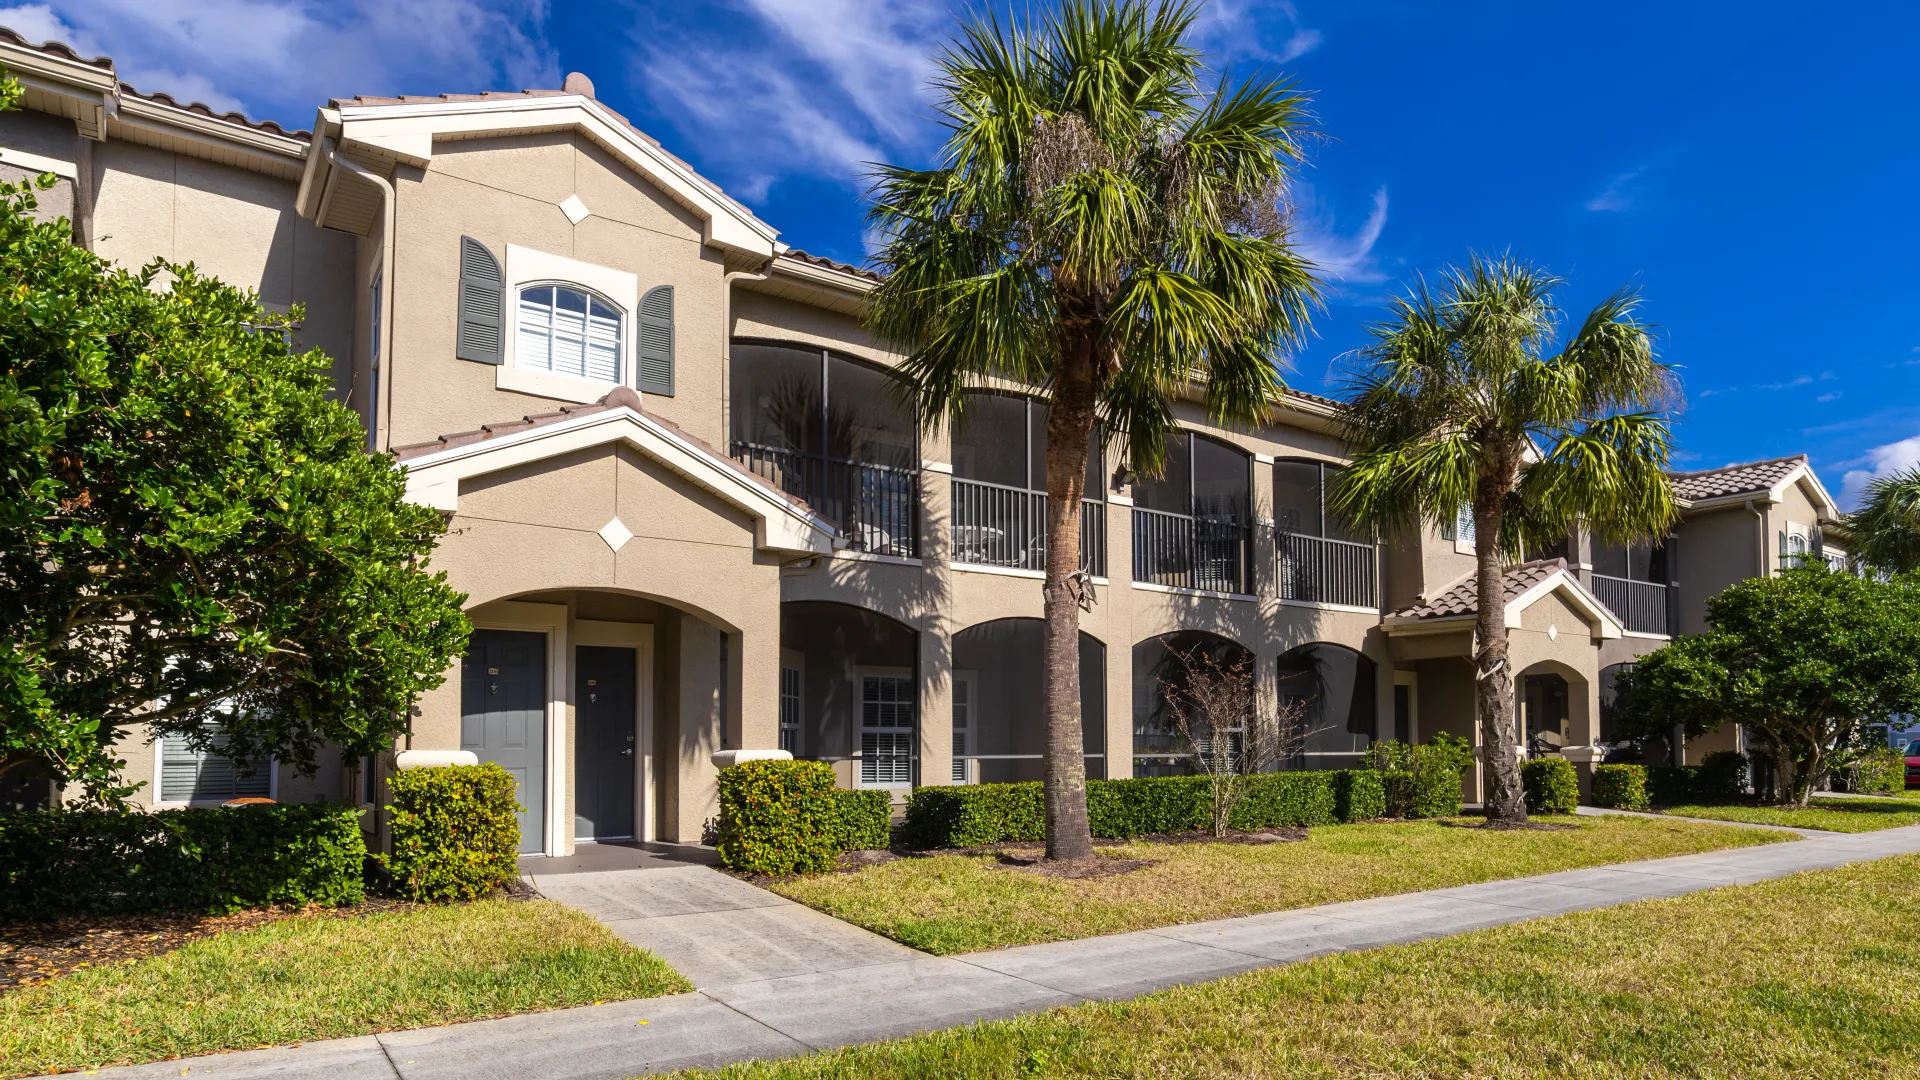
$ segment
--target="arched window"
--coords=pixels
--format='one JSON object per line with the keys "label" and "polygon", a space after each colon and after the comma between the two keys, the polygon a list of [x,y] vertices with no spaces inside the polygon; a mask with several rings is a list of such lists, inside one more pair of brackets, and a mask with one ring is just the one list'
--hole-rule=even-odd
{"label": "arched window", "polygon": [[622,321],[619,311],[611,303],[592,293],[567,285],[544,284],[522,288],[519,293],[514,362],[516,366],[610,383],[622,382],[621,345]]}
{"label": "arched window", "polygon": [[1279,700],[1282,706],[1304,706],[1307,735],[1303,749],[1304,767],[1311,769],[1352,767],[1369,746],[1376,732],[1376,668],[1374,662],[1354,650],[1337,644],[1321,642],[1296,647],[1282,655],[1277,662]]}

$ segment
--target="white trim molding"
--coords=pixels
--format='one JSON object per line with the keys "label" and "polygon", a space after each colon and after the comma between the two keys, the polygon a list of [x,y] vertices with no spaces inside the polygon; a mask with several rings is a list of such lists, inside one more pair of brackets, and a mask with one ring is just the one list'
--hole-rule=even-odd
{"label": "white trim molding", "polygon": [[715,454],[649,416],[625,405],[472,443],[435,451],[405,461],[407,499],[445,511],[458,512],[460,481],[535,461],[544,460],[587,448],[615,443],[631,446],[755,518],[756,547],[798,554],[832,554],[835,528],[802,505],[794,503]]}

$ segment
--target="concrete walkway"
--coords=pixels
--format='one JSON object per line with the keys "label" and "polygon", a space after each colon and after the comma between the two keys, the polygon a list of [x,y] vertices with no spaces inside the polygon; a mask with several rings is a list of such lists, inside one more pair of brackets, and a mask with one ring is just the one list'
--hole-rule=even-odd
{"label": "concrete walkway", "polygon": [[1087,939],[936,958],[905,949],[696,865],[535,878],[549,894],[595,913],[626,938],[655,949],[702,988],[691,994],[102,1071],[108,1077],[330,1078],[334,1080],[604,1078],[792,1054],[1030,1012],[1087,999],[1117,999],[1318,956],[1425,939],[1559,914],[1760,881],[1920,850],[1920,825],[1624,864]]}

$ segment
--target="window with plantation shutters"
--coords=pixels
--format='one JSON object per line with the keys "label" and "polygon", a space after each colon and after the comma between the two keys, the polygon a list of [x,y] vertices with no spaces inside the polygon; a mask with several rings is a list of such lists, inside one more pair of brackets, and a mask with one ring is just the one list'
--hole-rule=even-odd
{"label": "window with plantation shutters", "polygon": [[862,679],[860,726],[860,782],[862,787],[902,787],[911,785],[915,737],[914,715],[915,707],[913,680],[909,676],[865,675]]}
{"label": "window with plantation shutters", "polygon": [[642,394],[674,395],[674,332],[673,287],[668,284],[651,289],[640,299],[636,356],[636,387]]}
{"label": "window with plantation shutters", "polygon": [[456,357],[460,359],[495,365],[503,364],[504,320],[504,277],[499,262],[485,245],[470,237],[463,236],[461,240]]}
{"label": "window with plantation shutters", "polygon": [[267,797],[271,787],[271,759],[265,756],[250,759],[243,768],[211,751],[226,746],[227,735],[214,734],[209,752],[193,749],[182,735],[165,735],[161,741],[160,801],[166,803],[221,801],[246,796]]}

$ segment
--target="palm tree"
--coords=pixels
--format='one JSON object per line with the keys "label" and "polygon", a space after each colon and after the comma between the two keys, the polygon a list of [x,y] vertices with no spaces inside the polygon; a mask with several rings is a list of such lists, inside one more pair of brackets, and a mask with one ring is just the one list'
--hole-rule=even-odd
{"label": "palm tree", "polygon": [[1866,503],[1852,516],[1845,527],[1845,539],[1851,542],[1853,559],[1869,568],[1899,573],[1920,570],[1920,466],[1878,478],[1868,486]]}
{"label": "palm tree", "polygon": [[1162,466],[1175,397],[1195,391],[1221,423],[1257,422],[1284,392],[1277,357],[1302,337],[1316,293],[1310,266],[1290,246],[1282,197],[1308,124],[1304,98],[1277,77],[1208,86],[1199,53],[1188,40],[1197,9],[1185,0],[1068,0],[1050,17],[1006,26],[990,15],[968,23],[938,62],[939,109],[950,132],[937,169],[881,166],[869,220],[887,240],[873,261],[886,278],[870,297],[869,325],[908,355],[900,370],[919,413],[935,425],[960,418],[967,388],[995,375],[1048,390],[1045,658],[1047,856],[1061,861],[1091,858],[1079,698],[1078,631],[1080,608],[1080,516],[1089,439],[1097,421],[1143,473]]}
{"label": "palm tree", "polygon": [[1622,290],[1596,306],[1563,341],[1553,293],[1562,279],[1511,257],[1475,258],[1465,267],[1446,270],[1437,293],[1423,281],[1407,296],[1391,301],[1389,318],[1373,328],[1344,389],[1340,415],[1355,460],[1340,476],[1330,502],[1338,513],[1387,535],[1416,533],[1422,524],[1440,525],[1470,506],[1476,539],[1477,616],[1475,650],[1477,709],[1491,782],[1486,804],[1490,822],[1526,821],[1515,743],[1513,685],[1504,612],[1502,573],[1530,547],[1564,538],[1577,520],[1604,539],[1622,542],[1665,535],[1678,514],[1665,472],[1671,448],[1667,409],[1678,401],[1679,386],[1670,368],[1658,361],[1634,291]]}

